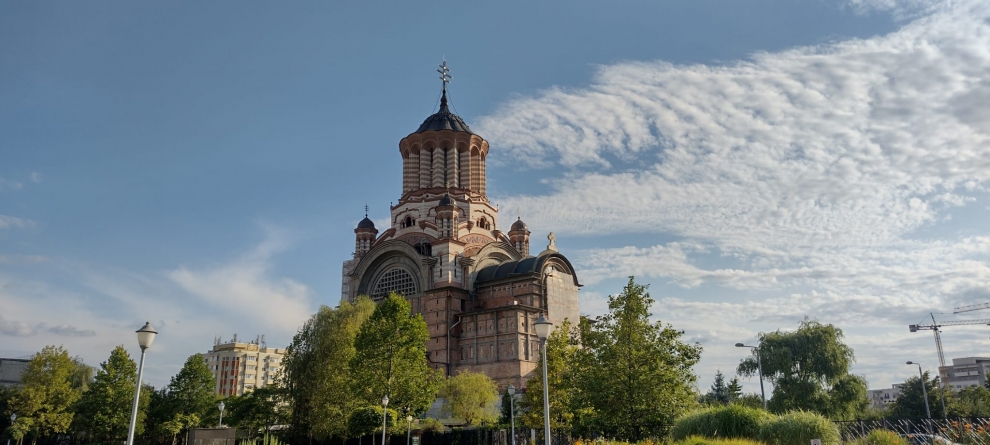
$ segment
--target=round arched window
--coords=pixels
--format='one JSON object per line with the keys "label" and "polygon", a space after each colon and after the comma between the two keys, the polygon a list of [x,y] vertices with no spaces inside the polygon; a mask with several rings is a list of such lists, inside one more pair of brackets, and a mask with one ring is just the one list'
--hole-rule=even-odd
{"label": "round arched window", "polygon": [[405,270],[400,268],[393,268],[388,270],[380,276],[373,287],[372,298],[377,301],[386,297],[392,292],[395,292],[406,297],[412,297],[416,292],[416,285],[415,280],[412,275]]}

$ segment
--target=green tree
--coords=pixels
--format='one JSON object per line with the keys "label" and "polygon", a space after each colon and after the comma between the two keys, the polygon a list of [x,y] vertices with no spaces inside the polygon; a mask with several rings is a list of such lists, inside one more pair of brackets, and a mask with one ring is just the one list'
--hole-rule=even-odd
{"label": "green tree", "polygon": [[364,404],[351,390],[351,362],[356,354],[355,339],[362,325],[375,310],[375,304],[363,295],[353,303],[343,302],[336,310],[323,306],[300,329],[287,349],[278,384],[284,391],[285,400],[290,414],[289,421],[296,434],[321,440],[337,437],[347,437],[347,422],[352,411]]}
{"label": "green tree", "polygon": [[[126,438],[137,380],[137,367],[123,346],[117,346],[111,353],[107,361],[103,362],[88,390],[84,392],[77,405],[74,429],[78,431],[86,431],[98,438],[110,443],[118,442]],[[136,434],[142,434],[149,396],[148,392],[142,392],[139,404],[138,418],[136,424]]]}
{"label": "green tree", "polygon": [[[942,418],[941,394],[934,379],[930,378],[930,374],[926,371],[923,375],[924,379],[925,391],[923,392],[921,386],[921,377],[912,377],[906,380],[899,395],[890,408],[890,416],[897,418],[909,418],[922,419],[927,418],[923,393],[926,393],[932,418]],[[957,401],[952,391],[945,391],[947,414],[951,417],[966,415],[962,407]]]}
{"label": "green tree", "polygon": [[579,382],[581,406],[593,408],[592,423],[605,435],[629,441],[665,437],[675,418],[697,404],[694,386],[697,378],[691,369],[700,358],[701,346],[684,343],[679,339],[684,333],[662,323],[650,321],[653,300],[646,291],[646,286],[637,284],[631,276],[621,295],[609,296],[609,314],[598,317],[597,322],[582,331],[583,348],[578,350],[580,369]]}
{"label": "green tree", "polygon": [[36,442],[38,436],[46,436],[67,432],[74,415],[72,408],[81,395],[79,389],[73,387],[73,373],[77,370],[76,362],[71,359],[64,347],[46,346],[29,361],[22,376],[23,385],[10,400],[9,409],[18,415],[14,428],[33,435],[32,444]]}
{"label": "green tree", "polygon": [[465,420],[469,425],[477,426],[483,423],[494,422],[498,417],[498,412],[495,405],[498,399],[498,390],[496,382],[484,374],[467,371],[462,371],[455,376],[448,378],[445,386],[441,392],[441,396],[444,397],[442,410],[453,418]]}
{"label": "green tree", "polygon": [[508,390],[507,390],[502,393],[499,417],[499,424],[508,427],[511,422],[511,418],[514,414],[516,421],[516,426],[521,428],[520,417],[520,411],[519,401],[517,400],[515,395],[509,395]]}
{"label": "green tree", "polygon": [[171,412],[168,418],[174,418],[177,413],[187,420],[192,416],[196,416],[198,423],[192,426],[203,426],[219,417],[217,406],[218,398],[215,393],[216,381],[203,356],[197,353],[190,356],[178,373],[172,377],[166,391],[166,403]]}
{"label": "green tree", "polygon": [[946,391],[947,398],[946,403],[952,405],[949,400],[950,398],[954,399],[962,416],[971,417],[990,417],[990,389],[983,386],[973,386],[959,390],[952,395],[955,397],[948,397],[950,391]]}
{"label": "green tree", "polygon": [[724,376],[719,369],[715,376],[713,384],[707,394],[703,397],[703,401],[709,404],[720,405],[725,405],[730,402],[730,398],[728,386],[725,383]]}
{"label": "green tree", "polygon": [[402,295],[392,293],[377,305],[370,318],[363,323],[355,339],[355,355],[351,362],[351,369],[361,371],[352,373],[352,390],[365,405],[378,405],[386,394],[390,398],[389,406],[417,415],[424,413],[435,399],[438,391],[443,386],[443,373],[428,366],[425,346],[429,336],[425,321],[421,314],[411,314],[411,306]]}
{"label": "green tree", "polygon": [[347,427],[350,435],[358,437],[369,435],[381,431],[383,420],[385,420],[388,428],[393,428],[396,426],[398,417],[396,411],[392,409],[387,409],[387,415],[383,415],[383,407],[370,405],[352,411],[349,416],[347,423]]}
{"label": "green tree", "polygon": [[727,387],[727,392],[730,402],[734,402],[739,399],[742,395],[742,389],[741,385],[737,376],[734,376],[730,381]]}
{"label": "green tree", "polygon": [[[547,373],[551,429],[572,428],[575,415],[574,397],[575,391],[573,376],[577,370],[576,355],[578,334],[571,327],[570,321],[566,319],[550,333],[545,350],[539,354],[547,353]],[[517,406],[517,415],[526,427],[542,430],[544,426],[543,369],[543,359],[541,354],[537,359],[538,363],[526,385],[526,390]]]}
{"label": "green tree", "polygon": [[248,438],[253,438],[255,432],[262,431],[266,434],[281,419],[280,388],[273,385],[269,385],[252,390],[240,396],[232,396],[225,399],[225,424],[233,426],[248,433]]}
{"label": "green tree", "polygon": [[869,404],[865,379],[849,373],[854,359],[853,350],[842,342],[843,335],[840,329],[831,324],[823,325],[817,321],[804,319],[796,331],[778,331],[771,333],[760,334],[759,351],[754,350],[753,355],[743,360],[738,367],[739,374],[746,376],[755,376],[759,371],[756,354],[761,354],[763,377],[774,385],[773,392],[767,406],[772,412],[781,413],[793,410],[802,410],[818,412],[834,420],[845,420],[853,418]]}

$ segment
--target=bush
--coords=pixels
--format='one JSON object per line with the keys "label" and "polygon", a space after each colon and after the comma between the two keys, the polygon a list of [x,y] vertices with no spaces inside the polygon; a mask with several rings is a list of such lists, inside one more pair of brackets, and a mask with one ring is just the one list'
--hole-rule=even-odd
{"label": "bush", "polygon": [[875,429],[865,436],[855,441],[853,445],[908,445],[908,441],[892,431],[883,429]]}
{"label": "bush", "polygon": [[772,415],[760,409],[737,405],[726,406],[703,409],[690,413],[677,419],[674,424],[672,431],[674,440],[683,440],[691,436],[700,436],[710,438],[735,438],[758,439],[763,424],[773,419]]}
{"label": "bush", "polygon": [[713,439],[700,436],[691,436],[681,441],[677,442],[677,445],[762,445],[761,443],[751,439],[736,438],[732,439]]}
{"label": "bush", "polygon": [[822,415],[816,413],[804,411],[791,411],[763,424],[758,439],[762,442],[772,445],[808,445],[812,439],[821,439],[823,445],[838,445],[841,441],[838,427]]}

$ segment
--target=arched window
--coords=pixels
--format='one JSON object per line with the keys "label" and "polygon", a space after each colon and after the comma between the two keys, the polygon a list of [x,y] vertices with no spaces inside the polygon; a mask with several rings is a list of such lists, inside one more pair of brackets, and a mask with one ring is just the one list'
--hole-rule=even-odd
{"label": "arched window", "polygon": [[379,277],[373,288],[371,295],[372,299],[377,301],[387,297],[392,291],[407,297],[412,296],[416,294],[416,284],[413,276],[403,269],[399,268],[391,268]]}

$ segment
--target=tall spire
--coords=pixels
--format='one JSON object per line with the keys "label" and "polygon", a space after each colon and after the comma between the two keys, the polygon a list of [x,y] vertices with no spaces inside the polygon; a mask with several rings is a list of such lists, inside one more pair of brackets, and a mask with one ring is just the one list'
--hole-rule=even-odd
{"label": "tall spire", "polygon": [[440,105],[441,111],[447,110],[448,106],[448,102],[446,89],[446,85],[452,80],[452,76],[450,74],[449,69],[446,64],[445,57],[437,70],[437,71],[442,82],[442,94],[441,101]]}

